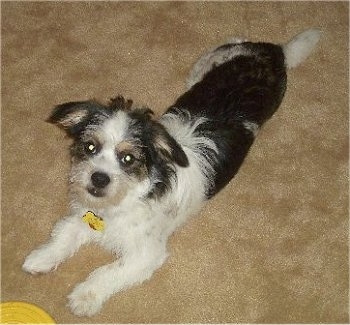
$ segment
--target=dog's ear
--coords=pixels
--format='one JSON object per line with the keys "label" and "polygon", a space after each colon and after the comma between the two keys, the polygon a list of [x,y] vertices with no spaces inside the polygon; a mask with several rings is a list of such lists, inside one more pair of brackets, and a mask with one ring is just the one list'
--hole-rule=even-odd
{"label": "dog's ear", "polygon": [[100,115],[103,115],[107,111],[104,106],[94,101],[81,101],[79,102],[70,102],[59,105],[54,108],[52,113],[47,121],[51,123],[56,124],[66,130],[69,135],[74,137],[82,132],[91,121],[93,119]]}
{"label": "dog's ear", "polygon": [[156,122],[151,122],[151,137],[147,139],[150,143],[146,143],[148,153],[151,159],[150,169],[149,171],[152,176],[153,181],[151,189],[147,196],[149,198],[156,198],[162,196],[165,192],[171,188],[171,179],[174,172],[173,164],[176,164],[182,167],[189,167],[189,162],[186,153],[171,135],[167,131],[164,126]]}
{"label": "dog's ear", "polygon": [[162,125],[158,124],[154,129],[155,131],[153,135],[153,142],[155,149],[160,156],[165,160],[169,162],[173,162],[182,167],[188,167],[189,163],[187,156],[184,151],[174,138],[170,135]]}

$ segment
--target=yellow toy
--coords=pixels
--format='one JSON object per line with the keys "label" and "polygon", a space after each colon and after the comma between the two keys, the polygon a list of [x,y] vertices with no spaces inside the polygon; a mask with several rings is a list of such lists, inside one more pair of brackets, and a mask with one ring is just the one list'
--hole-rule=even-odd
{"label": "yellow toy", "polygon": [[1,303],[0,308],[0,323],[3,324],[55,324],[55,322],[45,311],[38,307],[32,304],[21,302],[7,302],[5,303]]}
{"label": "yellow toy", "polygon": [[93,212],[89,211],[86,213],[85,213],[82,219],[85,223],[89,223],[88,224],[93,230],[102,231],[104,230],[105,226],[104,222],[102,218],[96,215]]}

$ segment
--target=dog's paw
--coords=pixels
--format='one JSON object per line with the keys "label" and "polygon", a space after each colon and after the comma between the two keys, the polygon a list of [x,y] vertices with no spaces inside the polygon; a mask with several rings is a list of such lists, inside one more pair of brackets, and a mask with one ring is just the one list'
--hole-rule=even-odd
{"label": "dog's paw", "polygon": [[87,283],[82,283],[77,285],[73,291],[68,297],[68,305],[71,309],[72,313],[78,316],[88,316],[88,317],[92,316],[100,311],[104,302],[103,295],[94,288]]}
{"label": "dog's paw", "polygon": [[33,275],[41,273],[46,273],[57,268],[58,263],[53,258],[52,254],[45,249],[38,249],[33,251],[29,254],[25,260],[23,266],[22,264],[22,269],[26,272],[33,274]]}

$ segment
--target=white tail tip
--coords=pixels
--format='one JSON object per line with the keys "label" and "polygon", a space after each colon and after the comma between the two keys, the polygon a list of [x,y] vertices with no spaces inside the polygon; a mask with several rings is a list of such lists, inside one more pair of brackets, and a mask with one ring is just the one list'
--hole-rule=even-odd
{"label": "white tail tip", "polygon": [[310,54],[318,42],[321,36],[321,30],[315,28],[311,28],[297,35],[286,44],[283,47],[284,54],[285,56],[285,60],[287,68],[293,68],[297,66],[305,60]]}

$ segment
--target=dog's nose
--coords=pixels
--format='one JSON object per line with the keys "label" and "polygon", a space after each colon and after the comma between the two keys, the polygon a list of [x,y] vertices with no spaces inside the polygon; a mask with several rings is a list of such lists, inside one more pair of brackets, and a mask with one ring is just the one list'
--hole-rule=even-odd
{"label": "dog's nose", "polygon": [[106,174],[102,172],[94,172],[91,176],[91,180],[93,185],[98,188],[103,188],[107,186],[110,182],[110,177]]}

